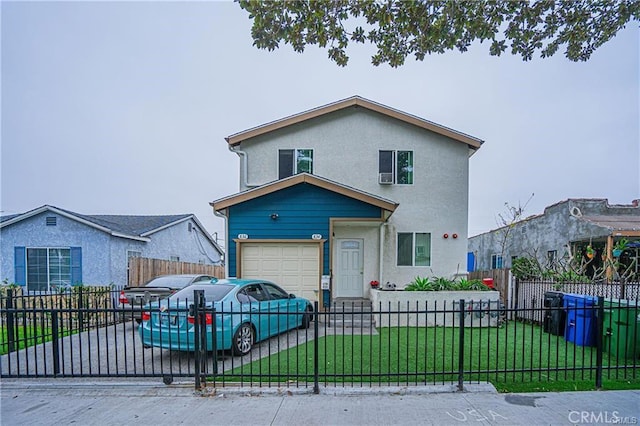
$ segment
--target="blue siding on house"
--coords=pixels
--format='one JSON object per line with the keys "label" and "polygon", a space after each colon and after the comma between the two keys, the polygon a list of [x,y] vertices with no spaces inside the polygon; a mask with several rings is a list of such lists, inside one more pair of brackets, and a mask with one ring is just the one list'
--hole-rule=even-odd
{"label": "blue siding on house", "polygon": [[[228,215],[229,239],[235,239],[240,234],[247,234],[250,239],[311,239],[312,234],[321,234],[324,239],[329,239],[329,218],[381,218],[382,214],[381,208],[310,184],[300,184],[267,195],[246,201],[230,207]],[[232,276],[236,270],[236,245],[231,243],[227,247],[229,270]],[[324,246],[324,257],[323,274],[329,274],[329,246],[327,242]],[[279,214],[276,220],[270,219],[273,213]]]}

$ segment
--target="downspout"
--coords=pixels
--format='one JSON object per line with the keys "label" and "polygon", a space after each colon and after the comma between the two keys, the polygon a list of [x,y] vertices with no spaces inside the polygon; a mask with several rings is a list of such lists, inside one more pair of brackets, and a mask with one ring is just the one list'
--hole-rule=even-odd
{"label": "downspout", "polygon": [[388,222],[384,221],[386,222],[381,223],[379,227],[379,279],[380,285],[382,288],[383,284],[384,261],[384,235],[383,228],[386,228]]}
{"label": "downspout", "polygon": [[241,167],[243,171],[241,175],[241,188],[251,188],[261,186],[258,184],[250,184],[248,181],[248,155],[246,152],[239,149],[239,145],[234,146],[230,145],[227,147],[230,151],[238,155],[242,158],[242,163]]}
{"label": "downspout", "polygon": [[229,237],[228,226],[228,220],[227,216],[219,212],[214,209],[214,215],[218,217],[223,219],[225,224],[224,226],[225,232],[226,244],[224,256],[224,262],[225,278],[229,278],[229,268],[228,253],[230,241]]}

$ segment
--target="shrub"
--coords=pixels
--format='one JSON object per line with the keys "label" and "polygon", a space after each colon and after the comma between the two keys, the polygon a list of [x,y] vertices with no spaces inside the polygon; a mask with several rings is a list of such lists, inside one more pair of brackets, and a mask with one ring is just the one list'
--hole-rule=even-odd
{"label": "shrub", "polygon": [[417,276],[414,280],[405,287],[405,291],[435,291],[428,277],[421,278]]}
{"label": "shrub", "polygon": [[471,280],[461,279],[460,281],[456,281],[441,277],[434,278],[433,281],[426,277],[422,278],[417,276],[412,282],[405,287],[405,291],[484,291],[491,290],[483,284],[481,280]]}

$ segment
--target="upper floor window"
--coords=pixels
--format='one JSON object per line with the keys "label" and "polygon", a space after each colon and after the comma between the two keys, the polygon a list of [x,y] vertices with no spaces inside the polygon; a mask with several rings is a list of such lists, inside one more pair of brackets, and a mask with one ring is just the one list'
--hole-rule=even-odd
{"label": "upper floor window", "polygon": [[413,151],[379,151],[379,183],[384,184],[413,184],[413,165],[414,161],[413,156]]}
{"label": "upper floor window", "polygon": [[279,150],[278,167],[279,173],[277,178],[282,179],[300,173],[306,173],[313,174],[313,149],[290,149],[288,150]]}
{"label": "upper floor window", "polygon": [[397,266],[431,266],[431,253],[430,240],[431,238],[430,233],[399,233],[397,235]]}
{"label": "upper floor window", "polygon": [[503,259],[502,255],[498,254],[492,254],[491,257],[491,269],[501,269],[503,266]]}

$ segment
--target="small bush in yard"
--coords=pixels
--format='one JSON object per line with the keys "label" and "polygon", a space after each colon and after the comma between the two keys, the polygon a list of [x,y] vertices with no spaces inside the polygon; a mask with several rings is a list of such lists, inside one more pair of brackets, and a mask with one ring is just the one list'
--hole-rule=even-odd
{"label": "small bush in yard", "polygon": [[485,291],[490,290],[487,286],[483,284],[481,280],[470,280],[462,279],[459,281],[451,280],[441,277],[436,278],[432,281],[427,277],[422,278],[417,276],[414,280],[405,287],[405,291]]}

